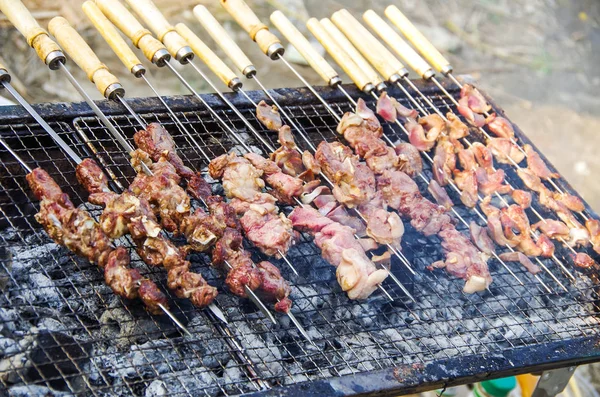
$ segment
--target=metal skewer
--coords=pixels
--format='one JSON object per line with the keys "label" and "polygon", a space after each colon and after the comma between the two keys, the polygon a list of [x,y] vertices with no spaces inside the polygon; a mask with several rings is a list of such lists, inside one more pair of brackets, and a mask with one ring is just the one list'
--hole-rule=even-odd
{"label": "metal skewer", "polygon": [[[81,163],[82,159],[76,154],[73,151],[68,145],[40,116],[14,89],[10,83],[10,75],[6,69],[0,63],[0,81],[3,87],[11,90],[9,90],[21,105],[26,104],[24,107],[30,114],[49,134],[53,139],[69,156],[77,164]],[[29,174],[33,171],[20,156],[8,145],[4,139],[0,138],[0,143],[23,167]],[[157,305],[176,325],[178,327],[188,335],[192,336],[189,331],[166,306],[160,303]],[[138,281],[138,287],[142,284]]]}

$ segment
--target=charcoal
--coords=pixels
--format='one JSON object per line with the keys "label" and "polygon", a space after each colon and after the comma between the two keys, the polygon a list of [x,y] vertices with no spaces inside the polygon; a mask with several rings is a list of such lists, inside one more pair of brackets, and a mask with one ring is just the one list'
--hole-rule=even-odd
{"label": "charcoal", "polygon": [[[36,335],[36,346],[29,354],[30,360],[35,366],[30,369],[28,376],[32,379],[41,379],[58,377],[62,374],[68,375],[79,373],[81,367],[89,358],[89,354],[92,346],[88,343],[81,343],[72,337],[66,334],[58,332],[50,332],[42,331]],[[59,380],[56,384],[60,384]]]}

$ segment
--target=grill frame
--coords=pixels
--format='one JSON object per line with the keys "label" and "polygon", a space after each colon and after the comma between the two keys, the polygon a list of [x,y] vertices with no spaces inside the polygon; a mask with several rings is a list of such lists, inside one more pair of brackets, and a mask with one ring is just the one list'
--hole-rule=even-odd
{"label": "grill frame", "polygon": [[[298,395],[325,393],[338,395],[379,393],[394,394],[435,388],[445,385],[449,386],[488,378],[581,364],[600,360],[600,350],[598,346],[598,335],[590,337],[580,337],[568,341],[548,342],[523,347],[513,346],[508,350],[502,350],[502,355],[486,354],[436,360],[429,365],[419,364],[398,365],[386,369],[316,380],[288,386],[279,386],[267,391],[256,392],[265,395],[287,393]],[[93,119],[94,115],[85,104],[70,104],[40,105],[36,107],[45,119],[70,125],[71,130],[78,123],[75,119]],[[274,89],[276,99],[282,106],[314,106],[317,99],[306,89]],[[164,113],[159,100],[152,98],[129,99],[131,105],[139,114]],[[9,124],[25,124],[34,121],[19,107],[0,108],[0,120],[5,120]],[[196,110],[199,106],[197,99],[190,96],[166,98],[169,104],[176,113]],[[103,101],[98,103],[105,114],[119,118],[127,118],[119,104]],[[338,91],[325,87],[316,88],[330,103],[344,104],[346,100]],[[227,94],[229,100],[241,109],[248,109],[248,104],[242,96]],[[202,97],[216,109],[222,110],[224,106],[216,95],[208,94]],[[437,87],[421,82],[414,82],[427,95],[439,94]],[[247,92],[255,102],[266,98],[263,92]],[[349,85],[346,89],[354,98],[362,95]],[[525,143],[530,143],[524,134],[516,127],[517,136]],[[451,375],[447,368],[462,368],[459,375]],[[576,193],[567,182],[561,179],[562,185],[571,193]],[[91,154],[83,145],[78,137],[80,148],[84,153]],[[399,90],[389,89],[395,96],[400,97]],[[586,202],[587,213],[594,215]],[[496,111],[501,110],[490,100]],[[297,136],[296,141],[302,146],[301,139]],[[447,277],[444,273],[437,277]]]}

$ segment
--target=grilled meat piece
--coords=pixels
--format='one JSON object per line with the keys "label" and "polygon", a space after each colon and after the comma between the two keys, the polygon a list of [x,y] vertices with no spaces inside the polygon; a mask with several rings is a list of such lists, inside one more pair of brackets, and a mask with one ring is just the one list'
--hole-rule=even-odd
{"label": "grilled meat piece", "polygon": [[158,161],[149,165],[153,175],[147,175],[140,172],[131,184],[128,190],[136,196],[145,198],[151,205],[157,216],[159,216],[163,228],[171,232],[177,233],[180,225],[183,220],[190,212],[190,199],[184,189],[179,186],[180,178],[174,166],[163,156]]}
{"label": "grilled meat piece", "polygon": [[159,290],[155,283],[147,279],[143,279],[140,283],[138,290],[139,297],[143,302],[149,312],[156,315],[162,312],[161,306],[168,310],[168,305],[166,296]]}
{"label": "grilled meat piece", "polygon": [[361,117],[364,121],[365,126],[371,133],[373,135],[377,137],[381,137],[383,133],[383,129],[380,123],[375,114],[367,105],[365,101],[361,98],[358,98],[355,113]]}
{"label": "grilled meat piece", "polygon": [[518,176],[519,176],[527,188],[534,191],[540,191],[543,187],[542,183],[540,178],[538,177],[531,171],[527,168],[519,168],[517,171]]}
{"label": "grilled meat piece", "polygon": [[294,242],[294,234],[292,230],[292,223],[288,220],[283,213],[276,214],[251,207],[240,219],[240,222],[247,238],[258,247],[261,251],[267,255],[279,258],[288,251],[290,247]]}
{"label": "grilled meat piece", "polygon": [[585,209],[585,205],[583,201],[579,197],[565,193],[553,192],[552,195],[555,200],[561,203],[570,210],[576,212],[583,212]]}
{"label": "grilled meat piece", "polygon": [[436,180],[431,180],[428,186],[428,191],[435,199],[436,203],[448,210],[453,207],[453,203],[445,190],[440,186]]}
{"label": "grilled meat piece", "polygon": [[194,306],[201,308],[205,307],[212,303],[217,294],[217,289],[206,283],[202,275],[189,271],[190,262],[185,261],[179,265],[168,269],[167,282],[169,289],[173,290],[177,297],[189,299]]}
{"label": "grilled meat piece", "polygon": [[437,262],[431,265],[433,268],[445,268],[451,274],[455,276],[467,280],[463,289],[464,293],[473,293],[483,291],[491,284],[492,280],[484,255],[470,242],[468,238],[460,233],[453,226],[449,226],[437,233],[442,240],[442,246],[446,255],[446,260]]}
{"label": "grilled meat piece", "polygon": [[523,147],[525,151],[527,158],[527,165],[529,170],[539,178],[544,179],[558,178],[560,175],[556,173],[552,173],[547,167],[545,163],[541,158],[539,154],[535,151],[531,145],[525,144]]}
{"label": "grilled meat piece", "polygon": [[457,109],[460,114],[466,119],[469,124],[473,126],[478,128],[483,127],[486,123],[486,118],[482,115],[478,113],[473,111],[469,106],[469,100],[467,97],[459,98]]}
{"label": "grilled meat piece", "polygon": [[291,176],[300,177],[305,172],[302,156],[297,150],[297,146],[294,140],[293,135],[289,126],[285,125],[279,129],[278,136],[278,141],[281,146],[274,152],[270,156],[271,160],[274,161],[281,171]]}
{"label": "grilled meat piece", "polygon": [[597,267],[598,265],[589,255],[585,253],[580,252],[576,254],[571,254],[571,256],[575,265],[576,266],[580,268],[587,269],[593,267]]}
{"label": "grilled meat piece", "polygon": [[388,96],[387,92],[383,91],[380,96],[377,102],[376,107],[376,113],[388,122],[396,122],[398,117],[406,119],[406,118],[410,118],[417,119],[418,112],[414,109],[408,109],[398,102],[395,98]]}
{"label": "grilled meat piece", "polygon": [[[442,137],[438,141],[435,151],[435,154],[433,159],[432,170],[434,180],[441,186],[446,186],[452,179],[452,174],[456,167],[456,158],[454,145],[446,138]],[[414,175],[410,176],[414,178]]]}
{"label": "grilled meat piece", "polygon": [[516,204],[520,205],[521,207],[525,209],[530,207],[532,201],[532,197],[531,193],[523,190],[518,189],[514,189],[511,193],[511,196]]}
{"label": "grilled meat piece", "polygon": [[397,210],[403,215],[411,219],[411,224],[417,231],[421,232],[425,235],[431,235],[436,234],[444,227],[452,224],[452,220],[444,208],[422,197],[416,184],[409,176],[400,171],[393,171],[387,170],[378,179],[378,190],[381,190],[384,198],[390,207]]}
{"label": "grilled meat piece", "polygon": [[412,119],[408,119],[405,126],[409,134],[409,142],[420,151],[428,151],[434,146],[437,139],[445,130],[445,121],[435,114],[420,118],[418,122]]}
{"label": "grilled meat piece", "polygon": [[491,173],[486,172],[486,170],[482,167],[478,167],[475,172],[477,181],[478,188],[479,192],[485,196],[490,195],[494,193],[505,194],[509,193],[512,189],[511,186],[503,184],[505,175],[504,171],[501,168]]}
{"label": "grilled meat piece", "polygon": [[422,164],[422,160],[419,150],[409,143],[404,142],[396,145],[394,149],[397,155],[397,161],[396,168],[401,171],[413,178],[421,172],[423,167]]}
{"label": "grilled meat piece", "polygon": [[91,262],[95,263],[104,268],[106,264],[108,254],[112,249],[110,246],[110,241],[98,224],[91,217],[87,212],[74,207],[66,194],[62,194],[61,197],[50,199],[43,199],[40,203],[40,210],[35,216],[36,221],[42,225],[50,237],[57,243],[66,247],[77,255],[85,258]]}
{"label": "grilled meat piece", "polygon": [[474,142],[468,149],[472,152],[476,160],[478,165],[484,169],[485,169],[488,174],[494,172],[493,161],[493,155],[491,151],[486,146],[479,142]]}
{"label": "grilled meat piece", "polygon": [[539,266],[535,264],[524,254],[520,252],[506,252],[499,255],[499,258],[504,261],[513,262],[518,262],[522,264],[527,270],[529,272],[534,275],[539,273],[541,270]]}
{"label": "grilled meat piece", "polygon": [[401,239],[404,233],[404,226],[399,216],[394,212],[387,211],[387,206],[384,200],[381,192],[378,192],[374,199],[368,203],[362,205],[358,207],[359,211],[366,219],[366,232],[368,236],[372,238],[377,242],[381,244],[390,244],[399,250]]}
{"label": "grilled meat piece", "polygon": [[122,247],[119,247],[110,252],[104,271],[105,280],[106,284],[110,286],[117,295],[129,299],[134,299],[138,297],[138,286],[142,278],[138,270],[128,268],[130,264],[130,258],[126,249]]}
{"label": "grilled meat piece", "polygon": [[466,97],[468,107],[474,112],[480,114],[488,112],[491,110],[491,106],[487,102],[482,94],[473,86],[469,84],[464,84],[461,90],[460,95],[461,99]]}
{"label": "grilled meat piece", "polygon": [[568,239],[570,230],[568,226],[564,223],[558,220],[550,219],[544,219],[539,222],[533,225],[532,226],[533,230],[537,230],[539,229],[542,233],[550,238],[555,239],[561,238]]}
{"label": "grilled meat piece", "polygon": [[495,249],[494,243],[488,233],[488,228],[479,226],[475,221],[471,221],[469,225],[470,235],[472,243],[482,252],[491,256]]}
{"label": "grilled meat piece", "polygon": [[590,240],[592,244],[593,248],[595,252],[600,253],[600,221],[591,218],[587,220],[585,225],[590,235]]}
{"label": "grilled meat piece", "polygon": [[502,117],[498,116],[493,112],[488,119],[487,125],[490,131],[495,135],[500,138],[504,138],[514,140],[515,136],[514,130],[512,124],[506,119]]}
{"label": "grilled meat piece", "polygon": [[267,104],[263,99],[258,104],[256,108],[256,115],[259,121],[269,130],[274,131],[278,131],[283,125],[281,117],[278,109],[275,105],[271,106]]}
{"label": "grilled meat piece", "polygon": [[282,172],[280,172],[267,176],[266,181],[274,190],[272,191],[279,201],[286,204],[292,204],[296,201],[293,199],[300,196],[303,190],[303,182],[301,179],[293,177]]}
{"label": "grilled meat piece", "polygon": [[276,311],[286,313],[291,309],[292,303],[288,297],[291,292],[290,284],[282,277],[278,268],[268,261],[263,261],[256,264],[261,275],[262,284],[258,290],[258,295],[265,300],[276,303],[274,307]]}
{"label": "grilled meat piece", "polygon": [[549,237],[543,234],[542,234],[538,236],[537,240],[536,245],[540,248],[541,252],[540,256],[547,258],[549,258],[553,256],[555,251],[555,246],[552,242]]}
{"label": "grilled meat piece", "polygon": [[446,113],[447,123],[447,133],[449,138],[457,140],[465,137],[469,135],[469,129],[467,125],[462,122],[458,116],[451,112]]}
{"label": "grilled meat piece", "polygon": [[323,173],[334,183],[333,193],[337,201],[346,205],[351,208],[372,200],[375,194],[375,177],[373,173],[366,165],[359,163],[358,158],[352,154],[352,150],[348,147],[338,142],[321,142],[318,147],[315,157],[321,168]]}
{"label": "grilled meat piece", "polygon": [[315,237],[315,244],[321,249],[323,257],[331,264],[337,268],[336,273],[338,282],[350,299],[366,299],[387,276],[389,271],[382,269],[377,270],[374,264],[370,262],[360,242],[354,238],[354,230],[331,220],[323,216],[316,209],[305,207],[296,207],[292,212],[289,217],[296,228],[309,232]]}
{"label": "grilled meat piece", "polygon": [[26,179],[32,191],[37,199],[40,200],[47,199],[52,200],[61,198],[63,193],[59,186],[47,172],[41,168],[36,168],[26,175]]}
{"label": "grilled meat piece", "polygon": [[478,186],[476,174],[474,170],[467,170],[463,171],[455,170],[453,172],[454,177],[454,181],[456,185],[461,191],[460,199],[462,203],[466,206],[470,208],[474,208],[478,201]]}
{"label": "grilled meat piece", "polygon": [[155,162],[158,162],[162,156],[175,167],[177,174],[186,179],[193,177],[195,173],[189,168],[184,165],[175,148],[175,143],[173,138],[163,126],[158,123],[150,123],[145,130],[140,130],[134,134],[134,140],[138,148],[149,154],[151,159]]}
{"label": "grilled meat piece", "polygon": [[186,236],[186,240],[193,250],[201,252],[205,251],[215,244],[222,235],[224,228],[220,227],[221,225],[215,224],[213,217],[200,208],[198,208],[194,213],[186,217],[182,222],[180,229],[181,233]]}
{"label": "grilled meat piece", "polygon": [[[76,176],[79,182],[86,190],[90,195],[100,195],[104,193],[112,193],[108,186],[108,179],[97,163],[92,158],[86,158],[81,163],[76,166]],[[98,196],[100,198],[96,200],[90,200],[92,203],[97,204],[103,200]]]}
{"label": "grilled meat piece", "polygon": [[516,144],[512,143],[509,139],[505,138],[489,138],[487,142],[487,147],[492,153],[498,162],[505,164],[513,164],[513,160],[517,164],[521,163],[525,157],[525,155],[519,148]]}
{"label": "grilled meat piece", "polygon": [[142,239],[148,236],[153,237],[158,236],[160,229],[156,218],[148,201],[143,198],[139,198],[135,196],[130,192],[125,192],[121,194],[111,193],[111,199],[105,202],[105,207],[100,218],[100,225],[109,238],[116,239],[121,237],[126,234],[131,234],[134,239]]}
{"label": "grilled meat piece", "polygon": [[196,172],[194,175],[187,180],[187,192],[194,198],[200,200],[205,200],[212,195],[212,190],[210,185],[202,176],[200,172]]}
{"label": "grilled meat piece", "polygon": [[259,170],[261,170],[264,174],[268,176],[276,173],[281,172],[281,168],[273,161],[265,158],[259,154],[251,152],[244,155],[244,158],[248,160],[253,166]]}

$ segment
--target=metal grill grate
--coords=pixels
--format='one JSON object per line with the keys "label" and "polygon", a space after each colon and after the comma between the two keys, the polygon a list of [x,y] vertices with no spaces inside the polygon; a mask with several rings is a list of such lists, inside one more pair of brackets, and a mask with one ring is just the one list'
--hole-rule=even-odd
{"label": "metal grill grate", "polygon": [[[293,285],[294,313],[313,337],[316,347],[307,343],[285,317],[278,316],[279,325],[273,327],[253,305],[227,293],[220,277],[204,254],[191,255],[192,269],[203,274],[210,284],[220,287],[216,302],[230,320],[227,327],[181,300],[169,295],[172,308],[194,337],[183,336],[166,318],[149,316],[139,304],[118,299],[104,284],[100,270],[68,253],[51,242],[33,219],[38,204],[32,199],[24,178],[25,172],[4,149],[0,153],[3,166],[0,176],[0,250],[2,267],[0,273],[4,293],[0,297],[0,380],[7,389],[42,395],[49,388],[77,395],[233,395],[300,383],[327,380],[346,375],[372,374],[405,365],[414,370],[447,360],[503,356],[518,348],[533,349],[599,335],[594,281],[580,273],[575,282],[569,281],[551,259],[543,262],[569,290],[565,293],[547,273],[540,276],[554,292],[549,294],[529,273],[516,264],[508,264],[525,285],[521,284],[494,260],[489,261],[494,282],[487,293],[471,295],[462,294],[463,283],[440,270],[431,272],[424,267],[442,258],[438,237],[423,237],[407,224],[402,249],[418,274],[410,278],[398,262],[391,266],[416,299],[416,304],[408,302],[392,281],[383,284],[394,299],[392,303],[378,293],[365,302],[349,301],[336,283],[334,269],[323,260],[310,237],[304,235],[288,256],[301,275],[296,278],[282,262],[274,261]],[[36,125],[23,124],[1,126],[0,135],[32,166],[39,166],[49,171],[76,203],[99,215],[99,208],[85,203],[85,197],[75,178],[74,165]],[[83,157],[94,156],[125,188],[135,177],[127,156],[95,117],[78,117],[71,123],[53,123],[53,127]],[[236,146],[206,110],[177,112],[209,156],[216,157]],[[321,105],[297,104],[289,100],[282,103],[314,143],[338,139],[334,120]],[[148,122],[159,121],[170,131],[184,160],[192,168],[205,170],[206,160],[162,108],[141,116]],[[165,274],[161,269],[149,268],[136,255],[131,240],[123,239],[117,243],[130,248],[133,266],[157,282],[166,293]],[[462,379],[486,372],[486,368],[449,368],[429,377],[430,384],[449,379]],[[110,118],[131,142],[137,126],[130,116],[114,115]],[[219,112],[258,150],[263,150],[232,112],[221,108]],[[247,105],[239,109],[275,147],[277,136],[264,130]],[[471,211],[457,204],[456,209],[467,222],[481,220]],[[573,270],[567,248],[557,246],[557,257]],[[394,140],[405,138],[401,130],[386,124],[385,133]],[[332,106],[341,113],[351,110],[350,105],[337,97]],[[522,184],[512,169],[502,166],[514,187]],[[448,101],[434,93],[431,97],[438,107],[451,109]],[[305,143],[296,135],[296,142],[304,149]],[[450,193],[454,203],[460,203],[456,194]],[[218,184],[213,185],[215,192],[223,193]],[[535,206],[540,213],[550,216],[541,207]],[[254,259],[265,258],[253,250]],[[496,370],[509,370],[510,363]],[[426,186],[419,183],[426,198]],[[410,378],[411,372],[399,376]]]}

